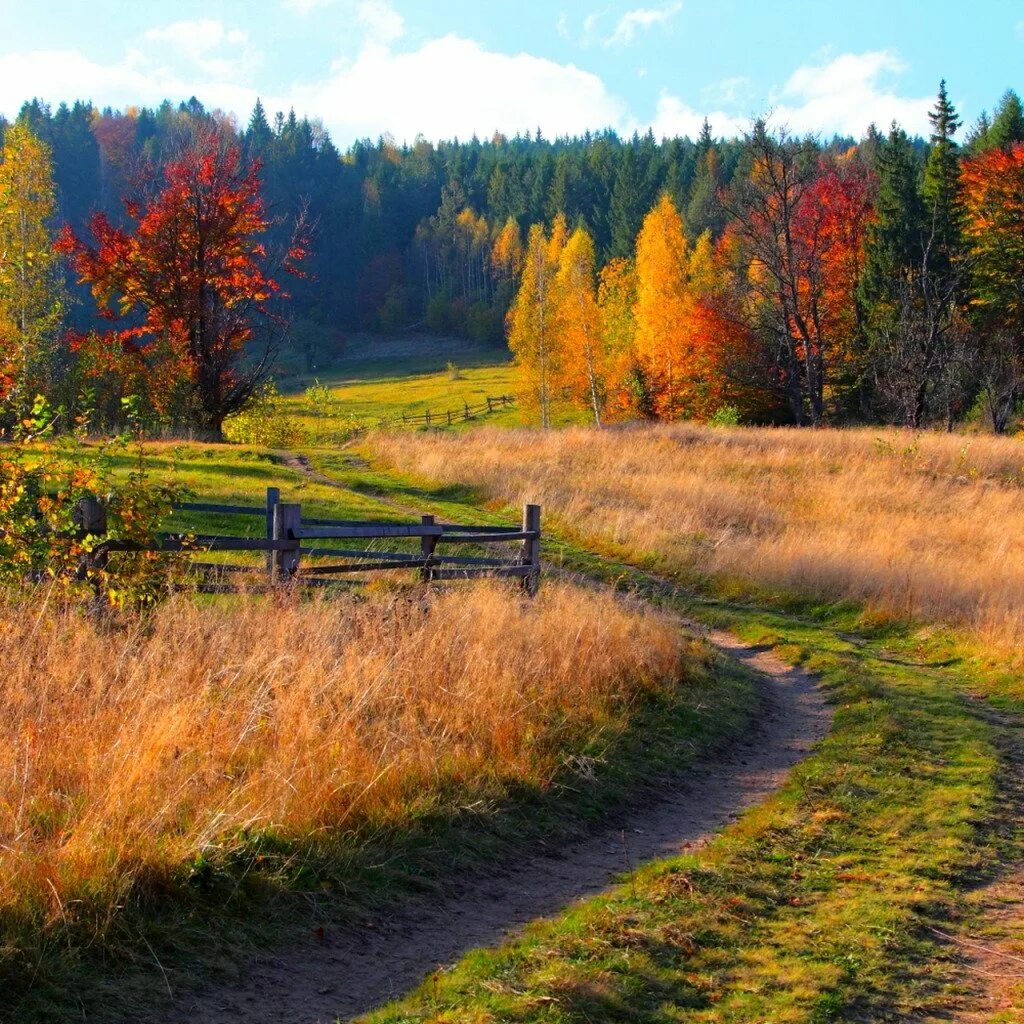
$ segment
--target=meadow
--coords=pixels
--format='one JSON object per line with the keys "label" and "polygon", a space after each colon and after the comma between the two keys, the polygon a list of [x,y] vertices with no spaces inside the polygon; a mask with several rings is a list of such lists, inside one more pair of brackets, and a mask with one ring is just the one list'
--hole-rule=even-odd
{"label": "meadow", "polygon": [[[276,894],[303,894],[341,914],[462,870],[543,830],[630,796],[637,776],[664,777],[759,714],[752,692],[679,627],[679,615],[736,632],[818,673],[836,710],[833,731],[778,795],[724,831],[707,850],[640,868],[625,886],[529,929],[520,941],[473,954],[374,1020],[663,1021],[665,1011],[700,1023],[932,1019],[969,1004],[976,987],[958,947],[935,936],[972,931],[1022,953],[1020,941],[992,929],[974,892],[1023,857],[1013,785],[1024,700],[1016,667],[1024,578],[1018,541],[1022,454],[1017,440],[891,431],[768,430],[672,426],[540,431],[497,420],[440,430],[372,431],[366,439],[291,453],[246,445],[149,443],[146,466],[211,501],[258,503],[267,485],[319,515],[396,520],[428,511],[456,522],[509,523],[524,499],[544,504],[547,578],[536,605],[499,586],[423,592],[415,581],[378,583],[336,599],[171,599],[145,625],[104,625],[51,606],[3,607],[0,655],[18,667],[2,684],[5,750],[0,899],[6,937],[0,976],[29,1019],[62,1019],[70,978],[84,1006],[142,1015],[153,1007],[151,950],[173,979],[210,970],[204,944],[279,940]],[[442,352],[385,369],[371,362],[331,383],[339,407],[357,408],[367,426],[412,396],[442,394],[451,382]],[[578,797],[580,765],[598,765],[620,785]],[[114,1001],[103,983],[113,970],[122,991]],[[300,403],[304,381],[281,401]],[[238,527],[207,518],[203,530]]]}
{"label": "meadow", "polygon": [[309,888],[316,865],[335,864],[334,875],[346,888],[366,889],[365,872],[355,866],[363,845],[381,849],[428,822],[455,818],[467,804],[495,818],[514,793],[543,792],[576,756],[608,747],[650,700],[702,700],[699,688],[686,697],[684,641],[669,617],[605,594],[552,584],[535,602],[524,601],[517,590],[485,585],[429,594],[405,588],[320,600],[247,596],[206,605],[187,595],[164,603],[151,618],[112,624],[90,619],[40,594],[35,604],[0,604],[0,707],[0,917],[4,933],[0,964],[7,1002],[23,988],[26,968],[66,942],[92,944],[119,931],[119,919],[171,897],[188,902],[208,886],[257,885],[261,875],[287,888]]}
{"label": "meadow", "polygon": [[850,600],[881,616],[912,621],[933,621],[966,628],[1007,654],[1024,643],[1024,449],[1017,439],[881,430],[735,429],[672,425],[594,431],[579,429],[555,432],[480,430],[468,435],[377,435],[372,447],[390,463],[424,478],[475,485],[486,497],[514,504],[526,497],[540,502],[575,536],[598,542],[623,555],[694,577],[793,592],[824,600]]}

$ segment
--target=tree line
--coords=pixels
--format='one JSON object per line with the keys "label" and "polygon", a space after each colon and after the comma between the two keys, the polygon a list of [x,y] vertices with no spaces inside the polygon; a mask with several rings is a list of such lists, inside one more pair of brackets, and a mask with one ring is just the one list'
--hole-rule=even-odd
{"label": "tree line", "polygon": [[[610,418],[719,419],[818,425],[828,422],[888,422],[917,428],[929,423],[951,427],[972,414],[1001,433],[1010,427],[1024,392],[1024,110],[1012,91],[958,145],[959,118],[942,82],[930,119],[933,131],[924,150],[895,123],[884,136],[874,129],[858,144],[823,146],[756,122],[745,139],[732,177],[708,195],[709,225],[693,224],[667,188],[645,215],[631,252],[600,263],[592,234],[581,220],[571,231],[564,215],[529,228],[520,281],[509,315],[509,339],[530,401],[545,425],[559,403],[585,409],[597,425]],[[705,167],[714,168],[716,144],[705,134],[699,142]]]}
{"label": "tree line", "polygon": [[[1012,91],[957,144],[961,125],[943,85],[933,113],[930,140],[913,139],[897,125],[859,140],[796,138],[758,121],[742,139],[715,139],[707,122],[697,139],[620,138],[610,132],[547,141],[538,134],[399,146],[385,138],[339,151],[319,123],[256,108],[245,126],[196,102],[120,111],[29,102],[3,132],[0,180],[0,390],[26,404],[34,393],[113,419],[121,398],[141,394],[154,421],[195,423],[213,431],[260,391],[282,337],[314,369],[340,345],[339,329],[435,330],[500,342],[507,334],[542,422],[558,404],[579,404],[598,422],[623,417],[720,417],[816,424],[828,420],[953,423],[979,408],[998,431],[1008,429],[1021,394],[1021,174],[1024,115]],[[199,276],[182,253],[207,253],[215,255]]]}

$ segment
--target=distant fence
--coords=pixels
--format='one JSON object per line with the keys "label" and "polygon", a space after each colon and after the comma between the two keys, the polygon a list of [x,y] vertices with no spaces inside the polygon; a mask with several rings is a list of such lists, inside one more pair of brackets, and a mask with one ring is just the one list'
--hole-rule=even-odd
{"label": "distant fence", "polygon": [[487,396],[483,402],[474,405],[464,402],[462,407],[440,411],[427,410],[421,414],[409,414],[403,411],[399,417],[381,418],[378,423],[379,426],[386,426],[400,422],[405,425],[450,426],[458,422],[464,422],[508,406],[515,402],[515,396],[509,395]]}
{"label": "distant fence", "polygon": [[[180,551],[194,556],[188,566],[204,576],[208,589],[220,589],[227,574],[260,574],[272,585],[290,582],[314,586],[331,585],[341,575],[400,570],[416,570],[424,582],[489,577],[519,578],[526,593],[535,595],[540,581],[541,506],[525,504],[520,527],[465,525],[440,522],[432,515],[423,515],[418,522],[400,523],[312,518],[304,517],[300,503],[282,503],[278,488],[268,488],[264,507],[203,503],[178,503],[175,511],[262,519],[264,537],[211,534],[159,534],[149,546],[115,540],[102,541],[89,552],[82,568],[105,564],[108,553],[122,551]],[[82,535],[103,536],[107,531],[106,508],[95,498],[84,498],[78,504],[75,517]],[[195,560],[207,552],[265,552],[264,565],[243,565]],[[377,550],[369,545],[376,541],[419,541],[418,552]],[[489,552],[485,555],[447,553],[450,545],[457,551],[476,548]],[[360,541],[359,549],[327,545],[343,541]],[[489,553],[496,545],[507,545],[503,559]]]}

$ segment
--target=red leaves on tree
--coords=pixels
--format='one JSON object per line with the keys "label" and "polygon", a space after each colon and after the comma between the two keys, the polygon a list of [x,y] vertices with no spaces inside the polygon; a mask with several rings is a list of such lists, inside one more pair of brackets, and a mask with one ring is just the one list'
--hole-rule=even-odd
{"label": "red leaves on tree", "polygon": [[[256,372],[239,370],[242,353],[257,326],[279,319],[269,304],[284,293],[266,268],[267,252],[261,239],[269,225],[260,193],[258,163],[243,168],[238,148],[213,133],[196,139],[180,156],[165,165],[157,192],[146,199],[125,201],[126,214],[136,224],[132,232],[112,224],[104,214],[95,214],[90,225],[95,244],[87,245],[66,228],[58,241],[59,250],[70,256],[81,281],[89,284],[103,316],[122,325],[103,340],[116,342],[124,353],[140,354],[148,372],[150,396],[158,409],[183,381],[192,384],[206,427],[219,432],[224,417],[245,403],[259,382]],[[301,243],[294,243],[283,260],[284,269],[295,274],[306,251]]]}
{"label": "red leaves on tree", "polygon": [[872,209],[869,179],[856,165],[841,158],[837,163],[826,163],[802,195],[794,215],[793,236],[797,246],[798,285],[805,301],[800,305],[807,310],[812,327],[809,335],[820,343],[827,339],[832,348],[833,362],[848,355],[855,328],[855,291],[862,264],[865,229]]}
{"label": "red leaves on tree", "polygon": [[965,230],[973,258],[976,295],[975,301],[990,320],[1013,331],[1020,342],[1024,340],[1024,144],[1017,143],[1005,148],[991,149],[964,163],[961,178],[964,192]]}

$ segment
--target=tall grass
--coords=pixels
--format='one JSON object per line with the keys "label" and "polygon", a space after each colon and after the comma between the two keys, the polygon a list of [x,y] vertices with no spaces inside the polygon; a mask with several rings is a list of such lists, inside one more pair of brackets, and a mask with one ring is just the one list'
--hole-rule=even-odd
{"label": "tall grass", "polygon": [[172,600],[147,621],[111,628],[69,610],[0,604],[0,919],[44,929],[63,920],[104,920],[136,892],[173,885],[182,868],[205,856],[229,854],[248,834],[268,832],[283,840],[329,843],[395,827],[437,809],[442,812],[518,785],[544,787],[573,753],[604,728],[621,728],[638,696],[677,683],[682,641],[671,620],[603,595],[551,584],[531,603],[513,590],[490,586],[437,594],[401,593],[313,602],[248,598],[226,606],[199,606],[185,598]]}
{"label": "tall grass", "polygon": [[537,499],[573,529],[638,554],[657,553],[663,565],[692,572],[735,578],[826,598],[861,600],[881,614],[964,625],[1005,649],[1024,643],[1024,446],[1018,440],[869,430],[719,429],[674,425],[598,432],[582,429],[554,432],[481,430],[460,438],[424,435],[374,438],[377,449],[398,466],[439,481],[477,484],[493,497],[512,502]]}

